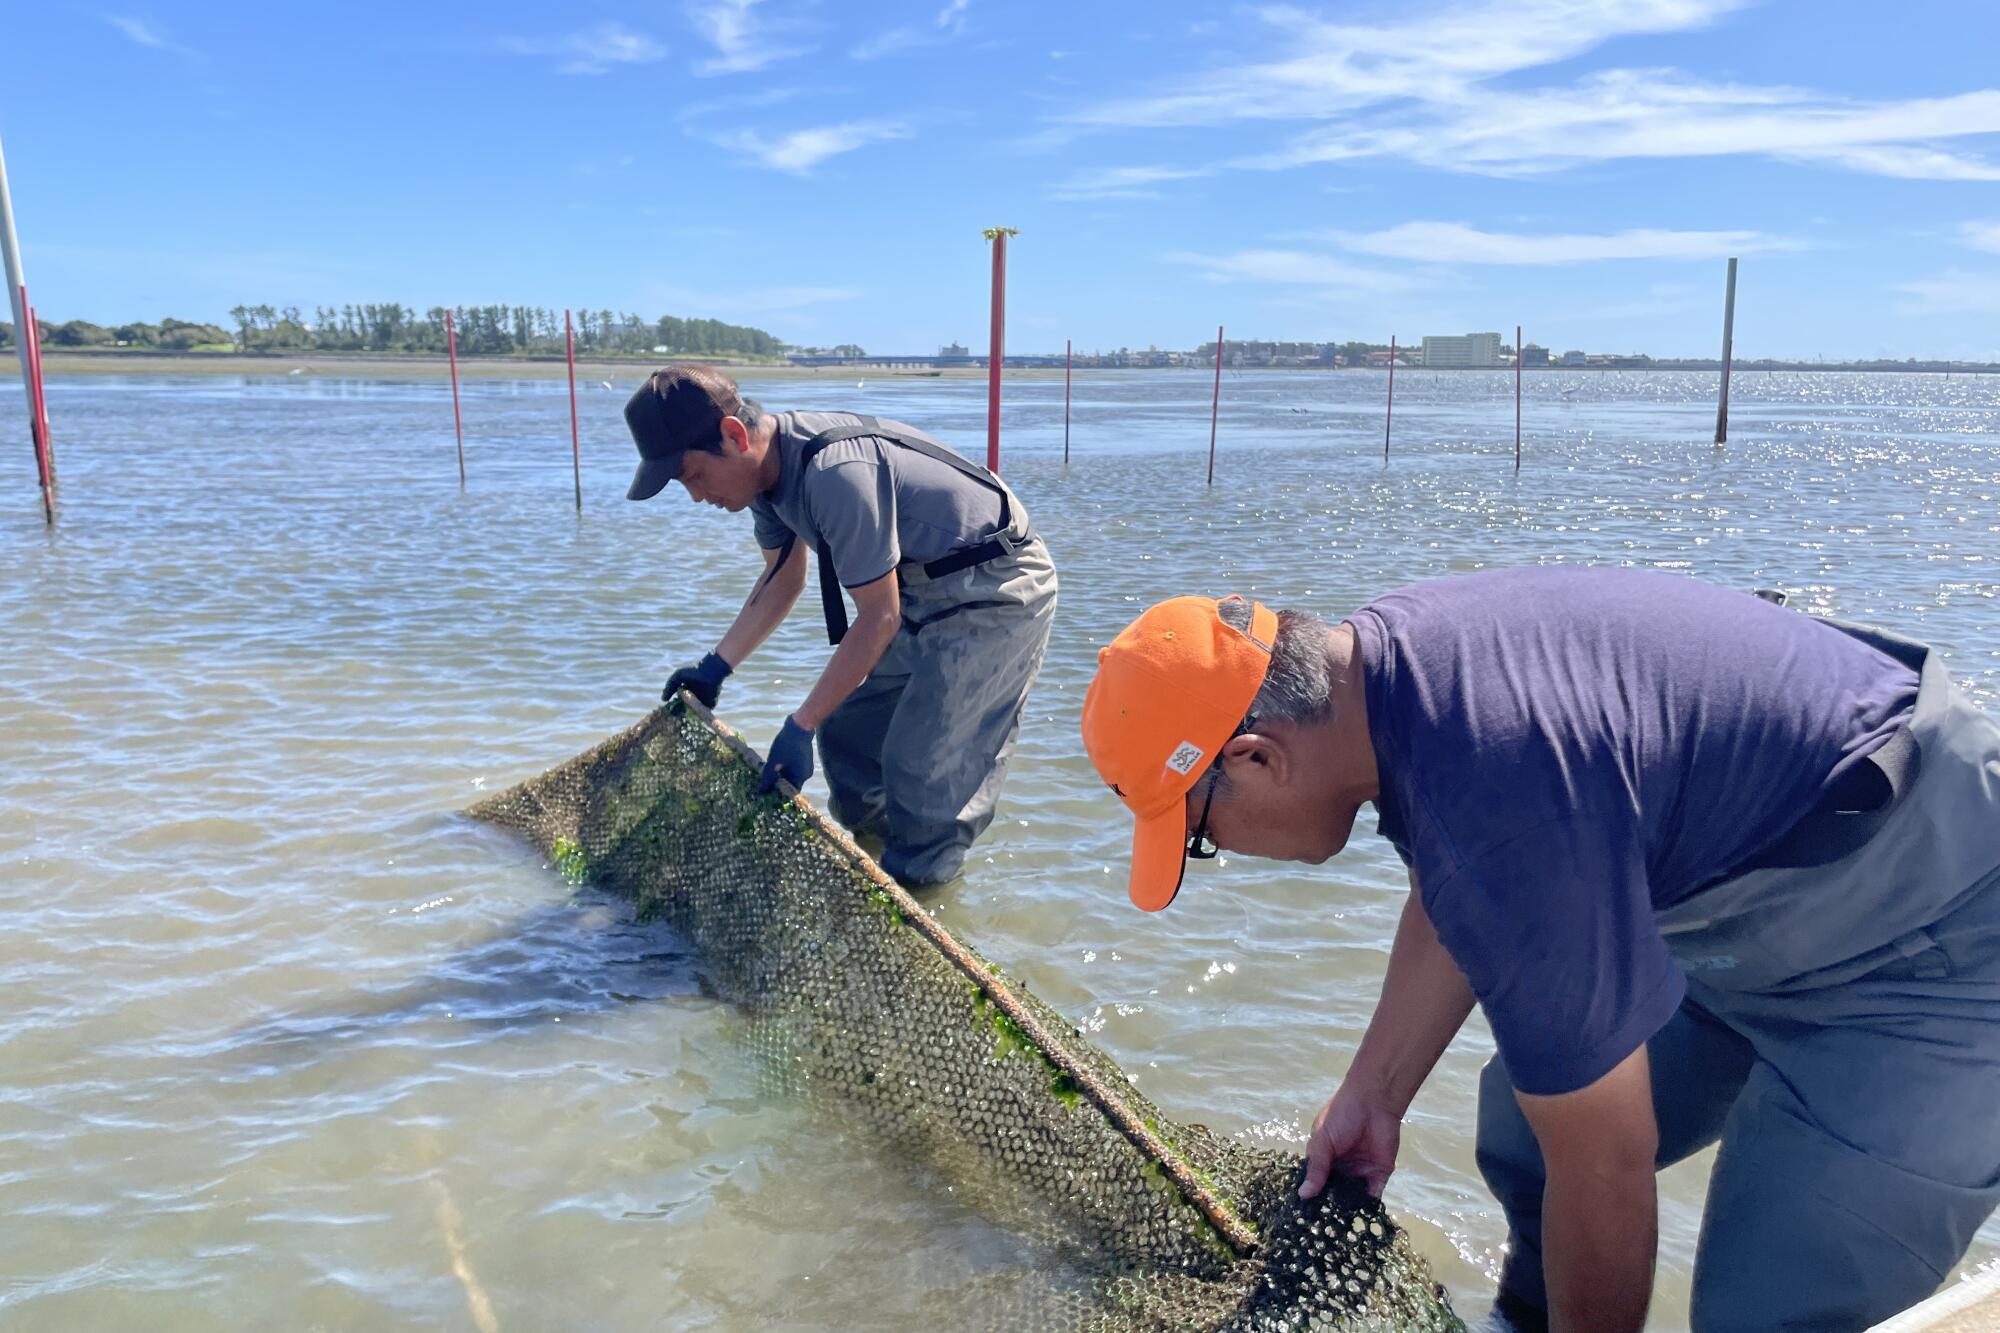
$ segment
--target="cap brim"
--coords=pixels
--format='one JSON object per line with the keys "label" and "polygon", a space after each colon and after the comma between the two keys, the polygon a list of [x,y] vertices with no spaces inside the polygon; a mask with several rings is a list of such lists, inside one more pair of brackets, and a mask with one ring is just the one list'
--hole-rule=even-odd
{"label": "cap brim", "polygon": [[677,459],[642,459],[636,471],[627,495],[628,500],[641,501],[653,497],[674,479]]}
{"label": "cap brim", "polygon": [[1159,911],[1168,906],[1176,897],[1184,876],[1187,845],[1186,813],[1182,802],[1176,800],[1167,810],[1154,817],[1141,819],[1136,824],[1129,887],[1130,900],[1144,911]]}

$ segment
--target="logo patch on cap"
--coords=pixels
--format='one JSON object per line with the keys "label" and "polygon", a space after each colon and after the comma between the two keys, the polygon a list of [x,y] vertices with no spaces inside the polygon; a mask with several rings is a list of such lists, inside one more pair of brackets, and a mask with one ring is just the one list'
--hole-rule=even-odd
{"label": "logo patch on cap", "polygon": [[1166,766],[1183,776],[1187,776],[1204,757],[1204,751],[1191,742],[1183,741],[1166,760]]}

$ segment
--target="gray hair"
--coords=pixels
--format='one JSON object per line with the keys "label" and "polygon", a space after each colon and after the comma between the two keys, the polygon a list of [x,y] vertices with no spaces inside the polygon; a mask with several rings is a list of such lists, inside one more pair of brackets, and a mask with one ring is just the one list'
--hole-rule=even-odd
{"label": "gray hair", "polygon": [[[1332,682],[1327,660],[1329,628],[1322,619],[1308,612],[1283,610],[1278,613],[1278,625],[1267,675],[1249,711],[1261,721],[1308,726],[1326,721],[1332,715]],[[1246,600],[1221,602],[1218,612],[1224,623],[1247,633],[1252,619],[1252,604]]]}
{"label": "gray hair", "polygon": [[[1290,725],[1315,725],[1332,717],[1332,682],[1327,657],[1330,629],[1324,621],[1309,612],[1281,610],[1266,677],[1248,712],[1260,723],[1278,722]],[[1248,633],[1254,612],[1249,600],[1222,601],[1217,612],[1226,625]],[[1218,753],[1213,769],[1216,775],[1213,794],[1227,798],[1232,789]]]}

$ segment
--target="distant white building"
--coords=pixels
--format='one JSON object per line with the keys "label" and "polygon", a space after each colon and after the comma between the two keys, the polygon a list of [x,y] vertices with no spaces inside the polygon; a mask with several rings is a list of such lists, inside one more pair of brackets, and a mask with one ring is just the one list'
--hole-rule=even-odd
{"label": "distant white building", "polygon": [[1424,336],[1422,346],[1423,363],[1425,367],[1468,368],[1487,368],[1500,366],[1501,336],[1496,331],[1452,336]]}
{"label": "distant white building", "polygon": [[1587,354],[1581,350],[1570,350],[1563,352],[1559,363],[1565,366],[1585,366],[1587,362]]}

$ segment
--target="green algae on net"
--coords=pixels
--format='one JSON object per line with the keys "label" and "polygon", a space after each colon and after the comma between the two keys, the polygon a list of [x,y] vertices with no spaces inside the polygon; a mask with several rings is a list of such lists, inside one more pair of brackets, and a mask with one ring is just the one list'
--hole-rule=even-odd
{"label": "green algae on net", "polygon": [[561,766],[471,808],[470,815],[531,837],[561,874],[634,899],[642,913],[668,921],[701,955],[712,986],[746,1013],[750,1043],[778,1086],[870,1135],[889,1162],[906,1161],[951,1187],[955,1198],[1030,1241],[1049,1272],[1003,1276],[979,1296],[980,1317],[993,1327],[1097,1330],[1462,1329],[1448,1302],[1403,1234],[1357,1183],[1343,1180],[1309,1203],[1296,1199],[1301,1162],[1168,1121],[1074,1026],[949,934],[805,801],[755,793],[756,755],[699,705],[673,705]]}
{"label": "green algae on net", "polygon": [[550,845],[550,856],[554,867],[566,882],[575,885],[584,883],[588,877],[588,865],[580,846],[570,839],[558,835]]}

